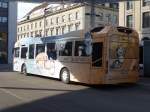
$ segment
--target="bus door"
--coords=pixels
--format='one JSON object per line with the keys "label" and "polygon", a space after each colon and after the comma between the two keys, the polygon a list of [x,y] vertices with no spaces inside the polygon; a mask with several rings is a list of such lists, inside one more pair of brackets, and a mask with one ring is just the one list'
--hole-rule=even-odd
{"label": "bus door", "polygon": [[36,63],[35,61],[36,66],[35,64],[37,72],[36,74],[43,75],[45,74],[44,68],[45,69],[44,67],[46,59],[47,61],[47,56],[45,52],[45,44],[36,44],[35,58]]}
{"label": "bus door", "polygon": [[103,42],[93,42],[92,47],[92,73],[91,82],[97,83],[101,83],[99,81],[101,80],[102,82],[104,72],[103,61]]}
{"label": "bus door", "polygon": [[20,71],[20,62],[19,64],[20,59],[19,54],[20,56],[20,47],[16,47],[15,49],[14,47],[14,54],[13,65],[13,69],[16,71]]}
{"label": "bus door", "polygon": [[46,51],[47,55],[47,60],[45,60],[45,66],[44,64],[45,68],[46,72],[47,70],[47,74],[48,76],[56,74],[55,73],[55,65],[57,57],[57,51],[56,53],[55,43],[47,43],[47,53]]}
{"label": "bus door", "polygon": [[29,46],[29,50],[27,51],[29,51],[28,55],[27,66],[26,64],[27,68],[27,72],[30,73],[36,74],[37,72],[36,68],[35,64],[36,66],[35,55],[35,44],[30,44]]}
{"label": "bus door", "polygon": [[113,35],[110,37],[109,44],[109,62],[108,60],[109,65],[108,72],[109,70],[108,79],[110,80],[123,79],[127,79],[130,71],[133,69],[136,64],[136,60],[135,57],[137,53],[136,52],[137,50],[133,48],[133,44],[132,41],[135,42],[130,40],[134,38],[132,38],[125,35]]}

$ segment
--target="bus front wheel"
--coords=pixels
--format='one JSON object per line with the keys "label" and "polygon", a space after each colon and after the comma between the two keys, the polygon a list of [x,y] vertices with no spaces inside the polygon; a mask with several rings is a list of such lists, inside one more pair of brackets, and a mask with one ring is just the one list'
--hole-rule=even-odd
{"label": "bus front wheel", "polygon": [[70,81],[70,74],[68,69],[64,68],[65,69],[62,69],[61,73],[61,77],[60,77],[62,82],[66,83],[67,85]]}
{"label": "bus front wheel", "polygon": [[22,67],[21,73],[25,75],[27,75],[27,69],[25,64],[23,64]]}

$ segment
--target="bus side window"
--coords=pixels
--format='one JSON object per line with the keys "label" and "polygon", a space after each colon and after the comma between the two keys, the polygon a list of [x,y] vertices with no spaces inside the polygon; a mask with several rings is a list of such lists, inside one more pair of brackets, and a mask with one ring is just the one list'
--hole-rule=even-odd
{"label": "bus side window", "polygon": [[48,59],[51,59],[56,60],[57,58],[57,52],[55,48],[55,43],[48,43],[47,46],[47,53]]}
{"label": "bus side window", "polygon": [[84,50],[86,50],[85,47],[84,42],[82,41],[76,41],[75,44],[75,56],[87,56],[86,53],[86,51]]}
{"label": "bus side window", "polygon": [[95,42],[97,43],[93,43],[92,57],[92,66],[97,67],[101,67],[102,65],[102,57],[103,47],[103,43],[101,42]]}
{"label": "bus side window", "polygon": [[14,48],[14,57],[18,58],[20,54],[20,48],[18,47],[16,48]]}
{"label": "bus side window", "polygon": [[59,56],[72,56],[72,42],[66,42],[64,49],[61,49],[59,52]]}
{"label": "bus side window", "polygon": [[36,56],[40,53],[45,52],[45,45],[43,44],[37,44],[36,47]]}
{"label": "bus side window", "polygon": [[29,46],[29,59],[34,59],[34,44],[30,45]]}
{"label": "bus side window", "polygon": [[24,58],[25,59],[27,55],[26,56],[27,52],[27,47],[22,47],[21,50],[21,58]]}

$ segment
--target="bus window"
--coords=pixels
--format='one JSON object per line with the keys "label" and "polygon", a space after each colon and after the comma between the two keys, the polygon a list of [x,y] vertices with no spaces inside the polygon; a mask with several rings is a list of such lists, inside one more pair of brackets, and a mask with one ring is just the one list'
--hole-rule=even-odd
{"label": "bus window", "polygon": [[45,45],[43,44],[37,44],[36,47],[36,56],[40,53],[45,52]]}
{"label": "bus window", "polygon": [[93,43],[92,57],[92,66],[97,67],[101,67],[102,65],[102,55],[103,49],[102,51],[103,47],[103,43],[101,42],[95,42],[97,43]]}
{"label": "bus window", "polygon": [[20,50],[19,46],[18,48],[14,48],[14,57],[19,57],[20,51],[18,50]]}
{"label": "bus window", "polygon": [[72,42],[66,42],[65,45],[64,49],[61,49],[59,52],[59,56],[72,56]]}
{"label": "bus window", "polygon": [[51,59],[56,60],[57,59],[57,55],[55,47],[55,43],[48,43],[47,46],[47,51],[48,59]]}
{"label": "bus window", "polygon": [[29,59],[34,59],[34,44],[30,45],[29,46]]}
{"label": "bus window", "polygon": [[22,47],[21,50],[21,58],[26,58],[27,51],[27,47]]}
{"label": "bus window", "polygon": [[85,47],[84,42],[82,41],[76,41],[75,44],[75,56],[87,56],[86,53],[86,51],[84,50],[86,50]]}

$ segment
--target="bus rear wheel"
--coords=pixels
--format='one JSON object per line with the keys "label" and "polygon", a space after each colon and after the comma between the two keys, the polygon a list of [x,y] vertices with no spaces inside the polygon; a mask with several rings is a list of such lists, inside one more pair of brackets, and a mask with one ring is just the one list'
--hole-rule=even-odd
{"label": "bus rear wheel", "polygon": [[64,68],[65,69],[62,69],[61,73],[61,77],[60,77],[62,82],[68,84],[69,84],[70,80],[70,73],[68,69]]}
{"label": "bus rear wheel", "polygon": [[21,73],[25,75],[27,75],[27,69],[25,64],[23,64],[22,67]]}

